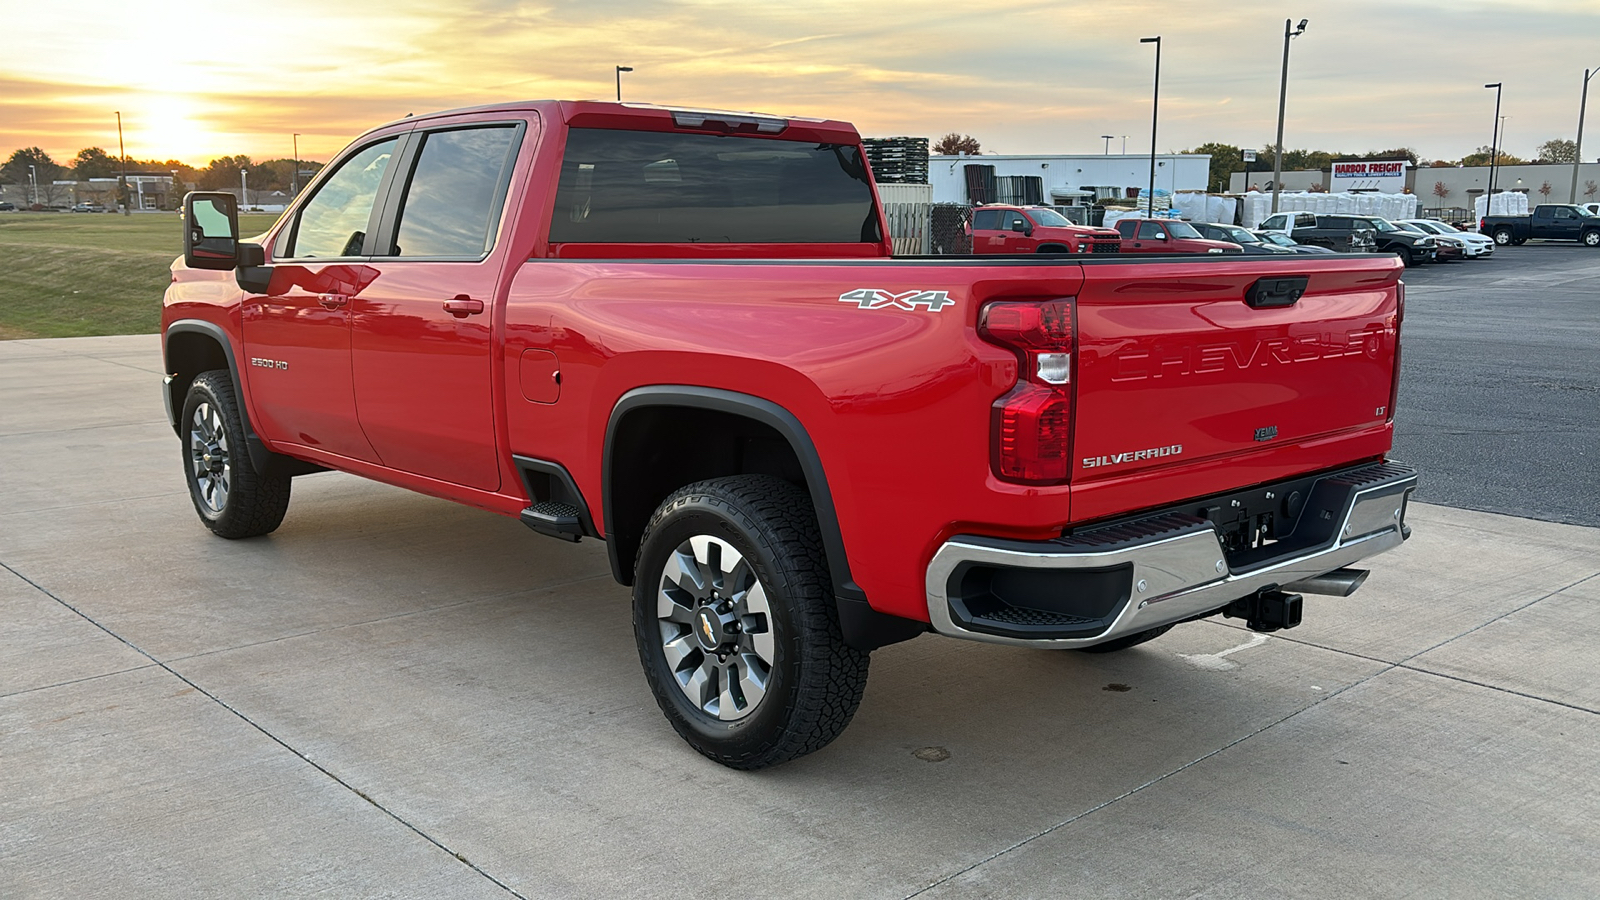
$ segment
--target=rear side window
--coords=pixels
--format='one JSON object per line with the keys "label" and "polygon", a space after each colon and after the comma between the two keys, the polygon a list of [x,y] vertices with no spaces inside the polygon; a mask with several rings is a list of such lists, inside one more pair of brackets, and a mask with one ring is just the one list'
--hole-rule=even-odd
{"label": "rear side window", "polygon": [[407,187],[390,256],[480,260],[491,248],[503,205],[518,133],[514,126],[499,126],[428,133]]}
{"label": "rear side window", "polygon": [[397,139],[390,139],[365,147],[341,163],[338,168],[318,189],[299,214],[292,240],[284,256],[288,258],[333,258],[361,256],[369,220],[385,172],[392,158]]}
{"label": "rear side window", "polygon": [[882,239],[865,165],[855,146],[714,135],[659,133],[573,128],[569,132],[549,237],[555,243],[875,243]]}
{"label": "rear side window", "polygon": [[974,230],[995,230],[999,229],[1000,210],[978,210],[974,212],[973,225]]}

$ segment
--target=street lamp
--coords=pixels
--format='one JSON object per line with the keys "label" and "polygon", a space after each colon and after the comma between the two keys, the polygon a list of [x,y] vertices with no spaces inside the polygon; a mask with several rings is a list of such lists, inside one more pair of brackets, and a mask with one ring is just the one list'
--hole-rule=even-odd
{"label": "street lamp", "polygon": [[125,216],[131,215],[131,208],[126,201],[127,189],[126,155],[123,137],[122,122],[120,116],[120,111],[115,111],[118,125],[120,163],[121,173],[119,179],[118,200],[122,205]]}
{"label": "street lamp", "polygon": [[1496,90],[1496,100],[1491,147],[1490,170],[1488,184],[1485,196],[1485,216],[1492,214],[1492,198],[1494,190],[1498,141],[1500,136],[1500,129],[1502,121],[1499,113],[1503,83],[1484,84],[1485,89],[1492,88]]}
{"label": "street lamp", "polygon": [[1159,87],[1159,72],[1161,41],[1161,36],[1141,38],[1139,43],[1155,43],[1155,52],[1154,84],[1152,106],[1152,138],[1149,177],[1149,188],[1146,206],[1146,218],[1153,218],[1154,189],[1155,185],[1157,126]]}
{"label": "street lamp", "polygon": [[1102,135],[1101,137],[1105,140],[1105,144],[1104,155],[1109,155],[1109,141],[1114,137],[1111,135]]}
{"label": "street lamp", "polygon": [[616,74],[616,96],[617,102],[621,102],[622,98],[621,96],[620,77],[623,72],[634,72],[633,68],[629,66],[619,66],[615,66]]}
{"label": "street lamp", "polygon": [[1569,199],[1569,203],[1576,203],[1578,178],[1580,173],[1579,168],[1582,161],[1581,149],[1587,93],[1587,86],[1591,77],[1596,74],[1600,74],[1600,69],[1592,70],[1585,68],[1580,105],[1580,113],[1575,140],[1575,149]]}
{"label": "street lamp", "polygon": [[247,192],[247,170],[243,168],[240,169],[241,181],[241,190],[240,209],[242,210],[248,207]]}
{"label": "street lamp", "polygon": [[293,163],[293,169],[291,177],[291,199],[298,194],[298,173],[299,169],[298,150],[298,133],[294,133],[292,137],[294,158]]}
{"label": "street lamp", "polygon": [[30,173],[30,179],[32,186],[32,199],[29,205],[38,205],[39,201],[38,196],[38,186],[36,168],[36,164],[29,164],[28,166]]}
{"label": "street lamp", "polygon": [[1281,170],[1283,150],[1283,133],[1286,105],[1286,90],[1290,43],[1292,39],[1304,33],[1308,23],[1308,19],[1303,19],[1291,30],[1292,20],[1286,19],[1281,77],[1280,82],[1280,105],[1278,118],[1277,139],[1275,147],[1273,190],[1271,213],[1279,213],[1279,196],[1281,188]]}

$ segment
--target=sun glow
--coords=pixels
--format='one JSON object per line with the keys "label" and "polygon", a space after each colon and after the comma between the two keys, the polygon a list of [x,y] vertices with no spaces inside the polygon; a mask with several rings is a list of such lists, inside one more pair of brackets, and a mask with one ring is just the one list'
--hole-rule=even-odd
{"label": "sun glow", "polygon": [[132,109],[124,112],[125,128],[136,129],[138,153],[130,149],[130,155],[160,159],[202,160],[233,151],[221,148],[219,136],[198,121],[197,103],[190,97],[168,93],[146,95],[131,105]]}

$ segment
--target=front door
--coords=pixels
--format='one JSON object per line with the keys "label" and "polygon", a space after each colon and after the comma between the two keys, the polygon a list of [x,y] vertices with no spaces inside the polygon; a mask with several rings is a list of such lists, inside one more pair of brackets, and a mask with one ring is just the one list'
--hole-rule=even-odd
{"label": "front door", "polygon": [[254,406],[257,428],[265,438],[369,462],[379,462],[358,421],[351,374],[350,306],[377,274],[367,262],[366,240],[398,138],[390,137],[364,146],[342,160],[274,240],[272,278],[266,295],[247,297],[241,307],[246,359],[240,361]]}
{"label": "front door", "polygon": [[405,189],[379,233],[378,277],[352,304],[353,364],[355,395],[361,426],[387,467],[454,484],[485,490],[498,490],[501,480],[495,433],[492,386],[493,310],[508,249],[500,237],[507,192],[526,124],[497,122],[416,133],[405,152],[395,190]]}

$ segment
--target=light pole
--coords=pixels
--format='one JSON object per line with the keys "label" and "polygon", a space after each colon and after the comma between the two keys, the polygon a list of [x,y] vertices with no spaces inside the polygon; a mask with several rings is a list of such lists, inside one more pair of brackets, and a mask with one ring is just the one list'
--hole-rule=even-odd
{"label": "light pole", "polygon": [[1155,53],[1154,84],[1152,106],[1152,137],[1146,218],[1153,218],[1153,210],[1155,182],[1157,134],[1161,37],[1140,38],[1140,43],[1155,43]]}
{"label": "light pole", "polygon": [[243,210],[248,207],[247,192],[247,170],[243,168],[240,169],[241,181],[241,192],[240,209]]}
{"label": "light pole", "polygon": [[[172,178],[172,189],[171,193],[175,195],[179,192],[180,184],[179,176],[180,174],[179,170],[171,170]],[[168,204],[170,208],[174,200],[181,203],[181,197],[169,197]]]}
{"label": "light pole", "polygon": [[1600,69],[1592,70],[1585,68],[1580,105],[1580,113],[1575,140],[1575,149],[1569,199],[1569,203],[1576,203],[1579,168],[1582,161],[1581,150],[1588,82],[1593,75],[1600,74]]}
{"label": "light pole", "polygon": [[1308,23],[1308,19],[1303,19],[1291,30],[1292,20],[1286,19],[1281,77],[1280,82],[1280,103],[1275,151],[1273,189],[1271,213],[1279,213],[1279,198],[1281,187],[1281,170],[1283,150],[1283,134],[1286,106],[1286,91],[1290,44],[1292,39],[1304,33]]}
{"label": "light pole", "polygon": [[293,142],[293,151],[294,155],[293,164],[293,169],[291,179],[291,199],[297,195],[298,189],[298,173],[299,169],[298,152],[298,133],[294,133],[292,138]]}
{"label": "light pole", "polygon": [[36,168],[36,164],[29,164],[28,166],[30,173],[30,179],[32,187],[32,198],[30,205],[39,205],[38,192],[38,186]]}
{"label": "light pole", "polygon": [[1102,135],[1101,137],[1105,140],[1105,144],[1104,155],[1109,155],[1109,141],[1114,137],[1111,135]]}
{"label": "light pole", "polygon": [[1126,156],[1127,150],[1127,144],[1126,144],[1128,136],[1124,135],[1120,137],[1122,137],[1122,147],[1121,154]]}
{"label": "light pole", "polygon": [[615,66],[616,74],[616,96],[617,102],[621,102],[622,98],[621,96],[620,77],[622,73],[635,71],[631,66]]}
{"label": "light pole", "polygon": [[1503,83],[1484,84],[1485,89],[1492,88],[1496,90],[1495,116],[1493,123],[1489,179],[1485,195],[1485,216],[1492,214],[1492,198],[1494,190],[1497,150],[1500,134],[1501,118],[1499,113]]}
{"label": "light pole", "polygon": [[131,215],[131,209],[126,201],[127,187],[126,156],[120,112],[116,110],[119,138],[119,148],[121,173],[119,178],[118,201],[123,205],[124,216]]}

